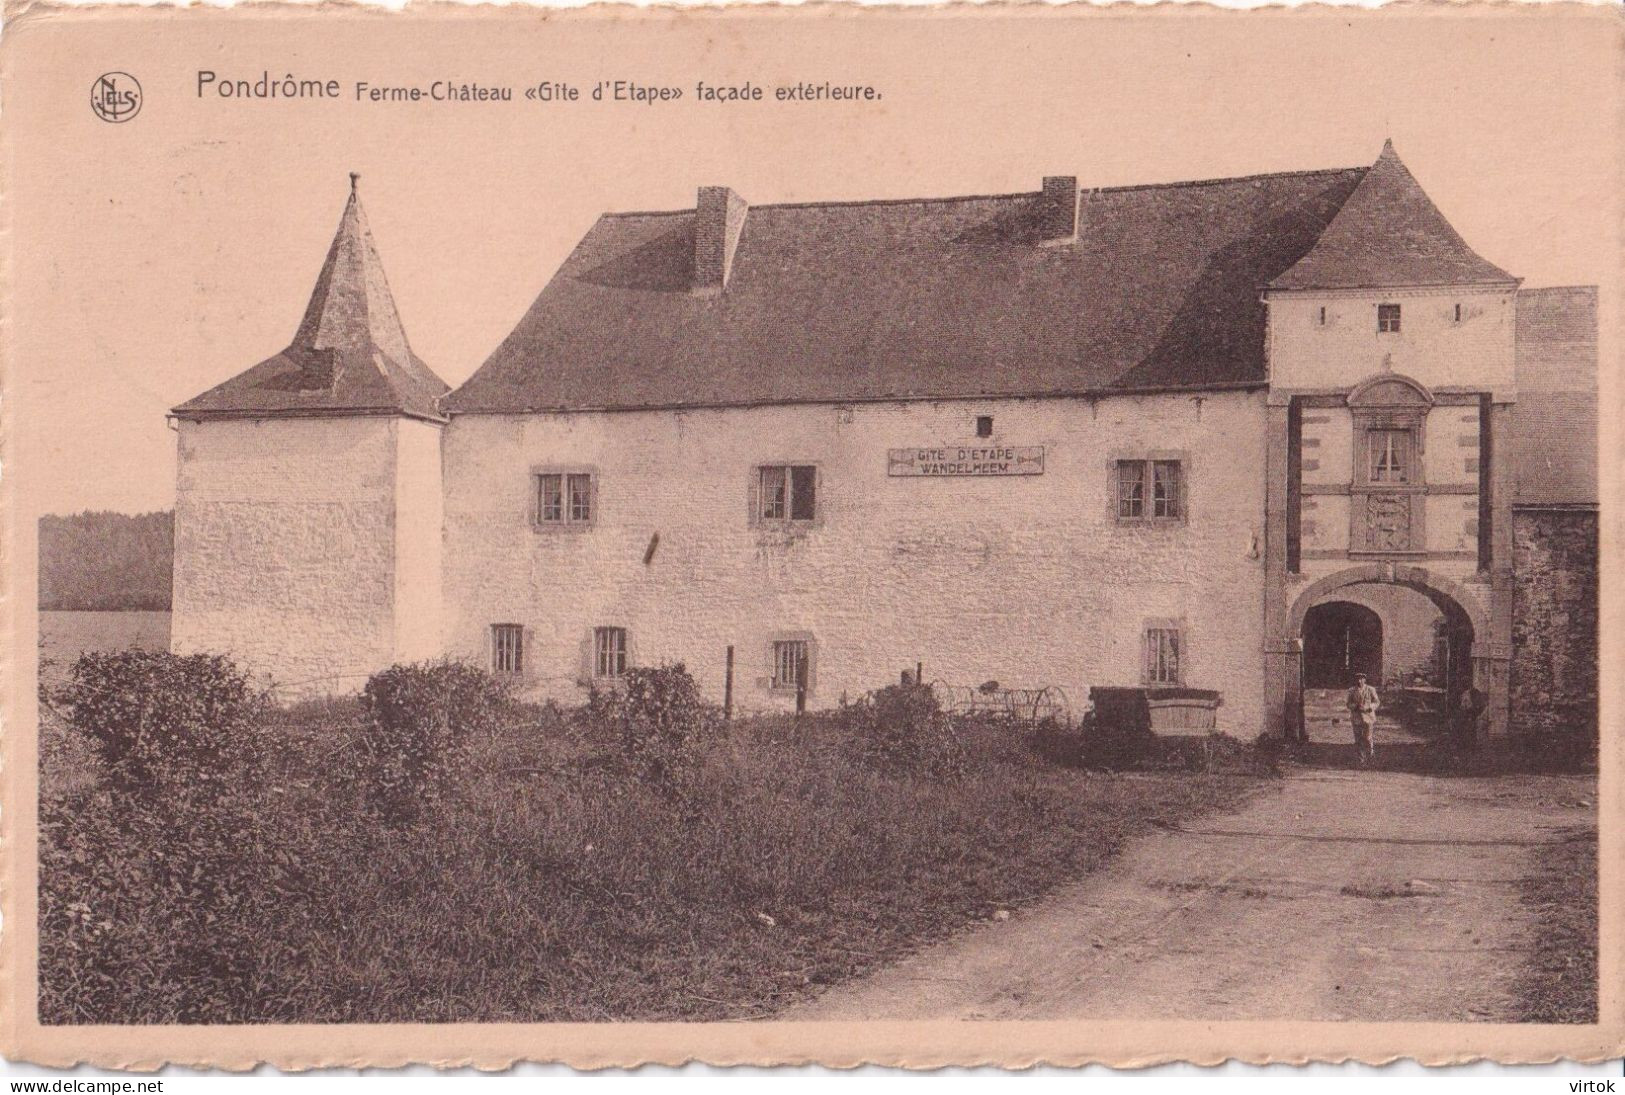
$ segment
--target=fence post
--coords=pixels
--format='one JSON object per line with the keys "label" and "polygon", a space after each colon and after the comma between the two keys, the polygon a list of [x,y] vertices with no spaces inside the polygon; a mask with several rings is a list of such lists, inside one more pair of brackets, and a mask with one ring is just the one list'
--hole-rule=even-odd
{"label": "fence post", "polygon": [[725,720],[731,720],[733,701],[734,651],[734,645],[726,646],[725,673],[724,716]]}
{"label": "fence post", "polygon": [[923,686],[923,662],[917,661],[914,681],[917,686]]}

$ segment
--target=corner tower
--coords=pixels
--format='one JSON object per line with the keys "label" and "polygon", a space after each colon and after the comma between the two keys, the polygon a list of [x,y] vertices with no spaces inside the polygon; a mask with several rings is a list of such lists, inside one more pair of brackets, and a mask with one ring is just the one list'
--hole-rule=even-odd
{"label": "corner tower", "polygon": [[441,481],[439,400],[448,388],[410,348],[351,175],[348,201],[293,341],[279,353],[173,409],[178,448],[172,648],[178,652],[225,652],[292,694],[354,690],[371,671],[395,661],[434,656],[440,649]]}

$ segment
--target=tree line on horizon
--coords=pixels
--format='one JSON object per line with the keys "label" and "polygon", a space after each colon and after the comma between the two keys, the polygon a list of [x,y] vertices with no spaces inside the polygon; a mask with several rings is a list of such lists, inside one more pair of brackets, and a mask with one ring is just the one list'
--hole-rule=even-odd
{"label": "tree line on horizon", "polygon": [[70,515],[44,515],[39,521],[39,609],[43,611],[168,611],[171,607],[173,549],[173,511],[166,510],[133,515],[109,511],[86,511]]}

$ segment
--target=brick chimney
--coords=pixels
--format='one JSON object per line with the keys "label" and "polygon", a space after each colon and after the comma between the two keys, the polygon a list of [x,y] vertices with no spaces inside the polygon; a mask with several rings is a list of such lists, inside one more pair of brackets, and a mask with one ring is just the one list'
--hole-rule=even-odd
{"label": "brick chimney", "polygon": [[698,191],[695,215],[694,274],[694,292],[702,294],[717,294],[723,291],[730,273],[733,259],[749,209],[748,203],[730,188],[722,186],[703,186]]}
{"label": "brick chimney", "polygon": [[1039,237],[1042,244],[1055,245],[1074,242],[1077,238],[1078,196],[1077,180],[1075,176],[1046,176],[1043,180],[1039,209]]}

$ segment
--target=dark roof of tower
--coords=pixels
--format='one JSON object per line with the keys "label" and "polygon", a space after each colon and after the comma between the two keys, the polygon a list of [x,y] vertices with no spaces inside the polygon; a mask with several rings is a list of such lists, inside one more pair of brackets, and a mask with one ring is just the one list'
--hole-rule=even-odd
{"label": "dark roof of tower", "polygon": [[1444,217],[1404,165],[1390,140],[1310,251],[1269,285],[1278,289],[1319,289],[1516,283],[1516,279],[1472,250]]}
{"label": "dark roof of tower", "polygon": [[290,416],[320,414],[395,414],[434,419],[441,417],[437,404],[449,387],[411,350],[393,299],[352,178],[351,193],[300,325],[288,348],[175,408],[172,413],[184,417],[235,416]]}

